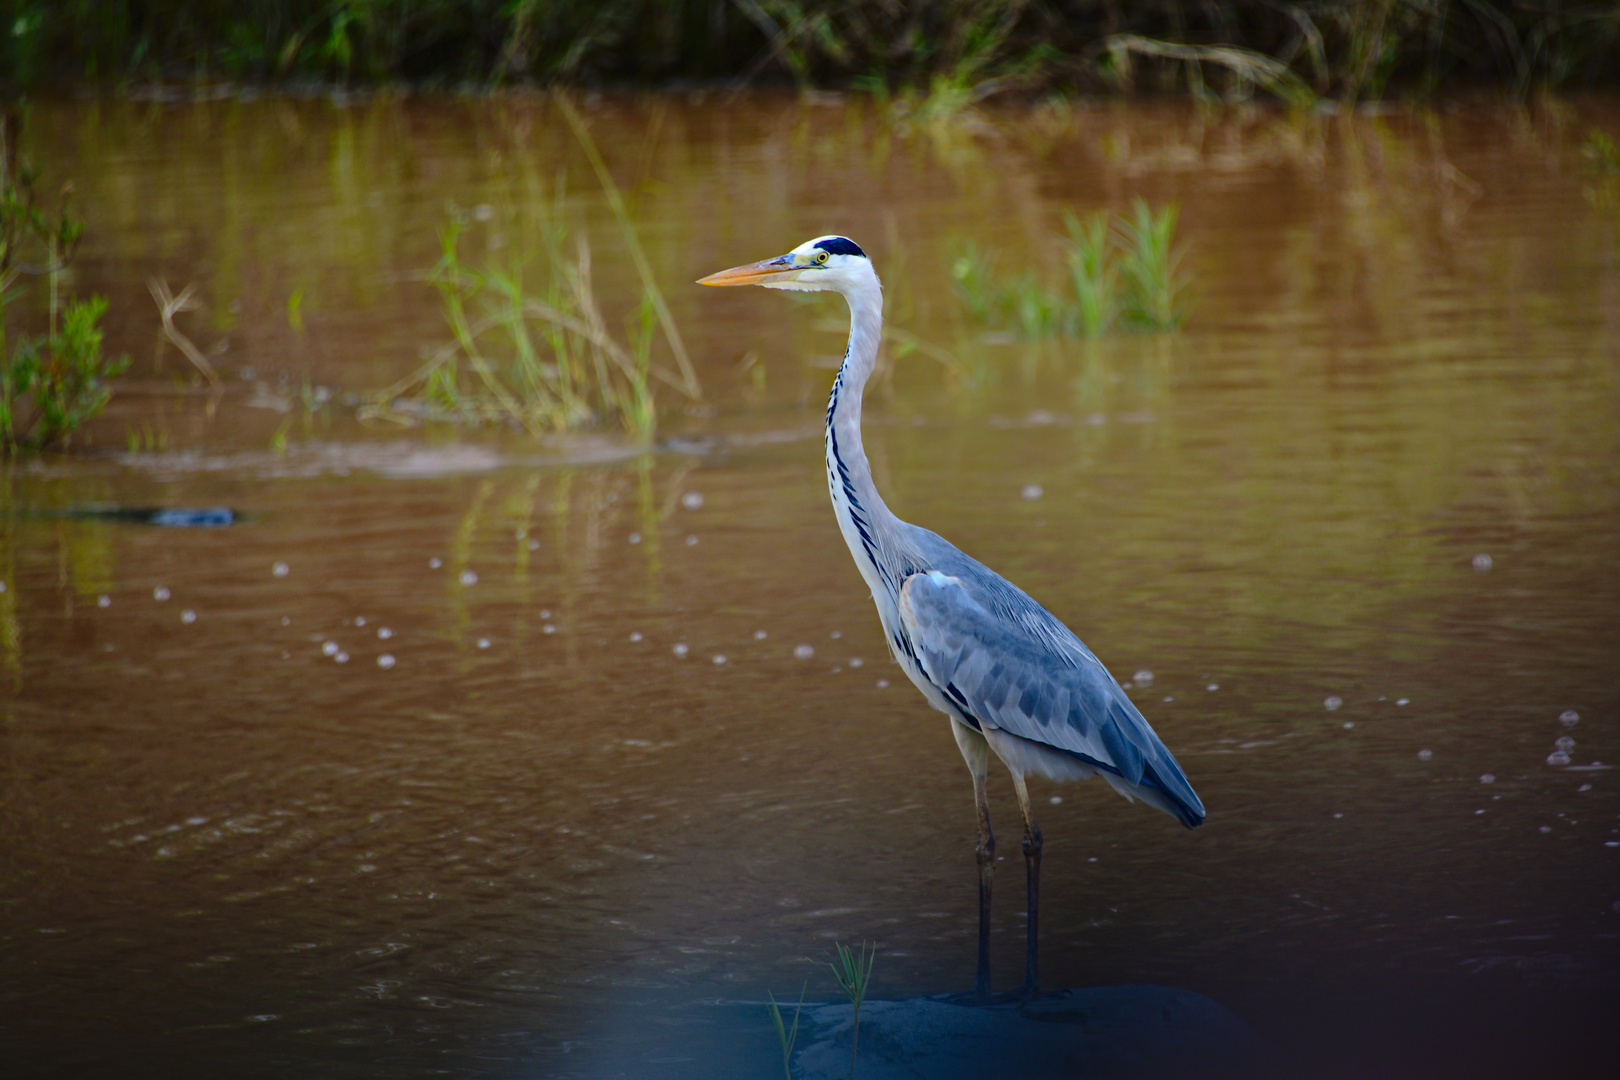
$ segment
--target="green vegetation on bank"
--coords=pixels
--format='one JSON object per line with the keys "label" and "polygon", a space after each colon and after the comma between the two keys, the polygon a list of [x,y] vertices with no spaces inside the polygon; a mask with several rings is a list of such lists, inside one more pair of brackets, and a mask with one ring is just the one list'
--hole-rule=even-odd
{"label": "green vegetation on bank", "polygon": [[1114,90],[1132,87],[1243,97],[1258,88],[1292,100],[1322,95],[1351,100],[1396,92],[1422,95],[1448,83],[1494,83],[1522,93],[1536,85],[1572,89],[1620,81],[1620,5],[1482,0],[1259,0],[1120,2],[1116,0],[513,0],[247,0],[154,4],[133,0],[0,0],[0,77],[22,85],[56,79],[203,79],[504,84],[518,82],[657,85],[679,80],[772,81],[819,87],[863,85],[879,93],[925,94],[924,102],[971,102],[997,90]]}
{"label": "green vegetation on bank", "polygon": [[[36,450],[64,440],[103,409],[111,396],[107,382],[127,368],[128,358],[107,359],[103,354],[100,321],[108,305],[99,295],[83,300],[64,299],[59,281],[76,248],[84,228],[69,206],[70,188],[64,188],[55,209],[41,208],[37,194],[38,174],[19,149],[22,114],[18,109],[0,111],[0,456]],[[25,284],[41,280],[45,283],[48,329],[46,334],[19,339],[13,348],[8,340],[6,307],[29,291]]]}

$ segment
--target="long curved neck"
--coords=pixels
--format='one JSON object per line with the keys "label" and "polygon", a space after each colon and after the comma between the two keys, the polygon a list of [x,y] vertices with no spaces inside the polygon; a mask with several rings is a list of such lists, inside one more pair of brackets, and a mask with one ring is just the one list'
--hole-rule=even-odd
{"label": "long curved neck", "polygon": [[844,358],[833,385],[829,401],[825,433],[829,487],[839,524],[858,566],[876,594],[881,586],[892,592],[899,586],[885,569],[880,549],[882,537],[891,534],[897,521],[876,490],[861,434],[862,393],[874,367],[881,338],[882,310],[881,288],[874,277],[870,288],[855,289],[845,294],[851,310],[851,331]]}

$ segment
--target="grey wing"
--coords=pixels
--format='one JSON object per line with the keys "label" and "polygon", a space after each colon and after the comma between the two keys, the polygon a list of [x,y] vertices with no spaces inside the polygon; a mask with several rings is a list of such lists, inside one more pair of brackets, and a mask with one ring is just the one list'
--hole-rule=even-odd
{"label": "grey wing", "polygon": [[907,576],[899,593],[899,618],[925,675],[975,721],[1068,753],[1118,779],[1192,828],[1204,819],[1204,808],[1171,754],[1103,666],[1070,632],[1032,601],[1027,602],[1045,616],[1042,628],[1050,635],[1054,627],[1068,637],[1073,645],[1044,641],[1019,620],[997,616],[974,599],[959,579],[936,570]]}

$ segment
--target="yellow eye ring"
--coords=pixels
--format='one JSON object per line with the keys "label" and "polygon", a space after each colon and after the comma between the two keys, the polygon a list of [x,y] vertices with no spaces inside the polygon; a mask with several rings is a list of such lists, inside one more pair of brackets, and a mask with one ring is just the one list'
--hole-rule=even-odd
{"label": "yellow eye ring", "polygon": [[829,253],[824,250],[818,250],[815,258],[816,264],[825,264],[829,258]]}

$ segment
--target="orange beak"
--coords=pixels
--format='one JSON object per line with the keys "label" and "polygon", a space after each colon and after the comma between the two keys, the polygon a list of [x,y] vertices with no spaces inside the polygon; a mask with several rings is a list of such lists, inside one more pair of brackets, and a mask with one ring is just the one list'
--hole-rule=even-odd
{"label": "orange beak", "polygon": [[804,267],[794,266],[790,255],[730,268],[699,279],[696,283],[711,286],[735,286],[759,284],[775,279],[797,274]]}

